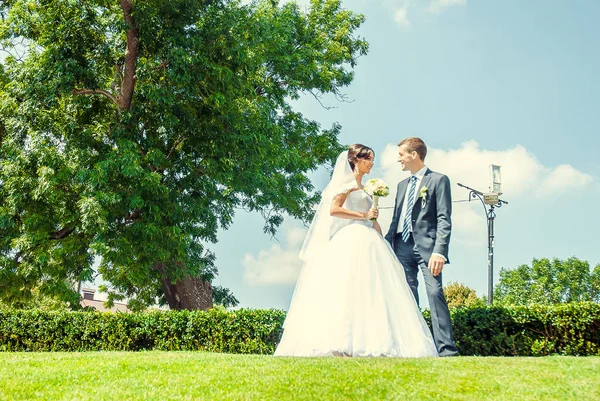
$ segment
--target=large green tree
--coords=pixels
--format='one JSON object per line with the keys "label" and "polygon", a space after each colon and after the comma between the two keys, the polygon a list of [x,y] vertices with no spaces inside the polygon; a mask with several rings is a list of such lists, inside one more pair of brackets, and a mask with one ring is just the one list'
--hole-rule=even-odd
{"label": "large green tree", "polygon": [[555,258],[551,260],[546,258],[533,260],[531,265],[522,265],[514,269],[501,269],[499,282],[494,293],[495,299],[498,303],[522,305],[534,304],[555,304],[587,301],[600,302],[600,264],[592,270],[588,262],[572,257],[566,260]]}
{"label": "large green tree", "polygon": [[[307,220],[319,195],[314,193],[307,173],[332,160],[339,150],[337,123],[327,130],[293,109],[293,101],[303,95],[343,97],[342,89],[351,83],[357,58],[367,52],[367,43],[355,33],[365,18],[343,8],[339,0],[314,0],[306,13],[293,2],[280,6],[272,1],[256,1],[250,4],[224,0],[13,0],[0,2],[0,47],[9,54],[0,71],[0,297],[7,302],[22,298],[34,290],[44,294],[57,294],[76,305],[79,295],[71,289],[73,282],[90,279],[94,258],[102,260],[98,270],[110,284],[110,301],[126,295],[134,308],[154,303],[157,297],[176,309],[205,308],[211,306],[211,280],[216,275],[215,258],[206,245],[217,241],[217,228],[229,228],[237,208],[263,213],[266,231],[273,234],[285,215]],[[14,54],[25,49],[23,58]]]}

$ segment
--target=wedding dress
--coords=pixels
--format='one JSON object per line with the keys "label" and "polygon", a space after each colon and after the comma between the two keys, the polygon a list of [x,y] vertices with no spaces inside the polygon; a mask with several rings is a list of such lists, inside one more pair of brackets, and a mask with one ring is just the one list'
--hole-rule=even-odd
{"label": "wedding dress", "polygon": [[[347,161],[347,152],[338,158],[330,186],[323,192],[322,200],[304,245],[301,255],[305,262],[297,282],[285,323],[282,338],[275,352],[275,356],[329,356],[334,355],[357,356],[422,357],[438,356],[430,331],[423,318],[405,278],[404,270],[387,241],[374,229],[371,221],[334,218],[328,216],[332,197],[349,187],[357,186]],[[355,190],[348,195],[343,207],[353,211],[367,212],[371,207],[372,199],[362,190]]]}

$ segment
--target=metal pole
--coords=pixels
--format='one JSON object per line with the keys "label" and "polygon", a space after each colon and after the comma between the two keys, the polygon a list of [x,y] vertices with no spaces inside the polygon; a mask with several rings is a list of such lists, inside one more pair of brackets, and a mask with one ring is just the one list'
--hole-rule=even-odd
{"label": "metal pole", "polygon": [[495,215],[494,210],[494,206],[489,206],[488,219],[488,304],[491,305],[493,304],[493,264],[494,242],[494,219]]}
{"label": "metal pole", "polygon": [[469,201],[476,199],[480,200],[487,216],[488,238],[488,303],[490,306],[493,302],[493,263],[494,241],[494,230],[495,208],[500,207],[504,204],[508,204],[508,202],[497,198],[497,203],[487,203],[489,210],[486,207],[485,194],[481,192],[460,183],[458,183],[459,186],[469,190]]}

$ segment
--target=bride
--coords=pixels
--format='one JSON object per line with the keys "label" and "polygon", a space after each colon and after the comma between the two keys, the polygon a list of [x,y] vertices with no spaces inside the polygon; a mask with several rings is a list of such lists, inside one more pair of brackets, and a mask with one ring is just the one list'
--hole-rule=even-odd
{"label": "bride", "polygon": [[362,177],[373,168],[374,154],[373,149],[356,143],[338,157],[331,180],[323,192],[321,201],[301,250],[300,257],[304,262],[284,325],[283,336],[275,352],[275,356],[366,356],[419,357],[438,356],[434,342],[405,278],[404,270],[389,244],[382,236],[379,224],[370,220],[377,217],[377,209],[371,209],[372,199],[363,191]]}

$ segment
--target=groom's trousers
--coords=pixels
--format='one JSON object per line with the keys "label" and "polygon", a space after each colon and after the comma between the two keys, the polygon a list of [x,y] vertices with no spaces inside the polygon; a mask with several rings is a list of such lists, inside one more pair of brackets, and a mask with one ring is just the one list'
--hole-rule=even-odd
{"label": "groom's trousers", "polygon": [[394,251],[404,268],[407,281],[418,304],[419,304],[418,285],[418,271],[420,267],[423,274],[427,294],[431,313],[431,319],[434,339],[438,352],[439,356],[454,356],[458,354],[458,350],[453,337],[452,328],[449,311],[442,287],[442,272],[437,276],[433,275],[428,266],[419,253],[415,245],[412,232],[409,239],[406,243],[401,239],[399,234],[394,241]]}

